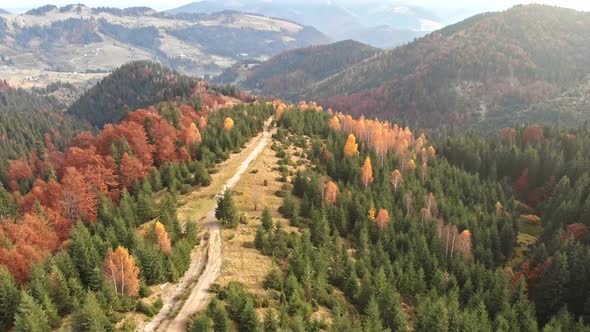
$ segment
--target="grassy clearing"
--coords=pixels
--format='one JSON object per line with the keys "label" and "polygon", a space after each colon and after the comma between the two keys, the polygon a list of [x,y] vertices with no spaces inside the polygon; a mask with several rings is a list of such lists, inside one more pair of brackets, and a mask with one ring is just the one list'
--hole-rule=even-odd
{"label": "grassy clearing", "polygon": [[510,266],[516,267],[522,263],[525,259],[526,255],[530,249],[531,246],[535,244],[541,231],[541,226],[538,224],[532,224],[526,221],[520,220],[519,223],[519,233],[517,237],[518,245],[515,247],[513,256],[510,262]]}
{"label": "grassy clearing", "polygon": [[[286,232],[298,232],[298,229],[289,225],[289,221],[281,216],[276,209],[283,203],[283,198],[276,196],[275,192],[280,191],[284,183],[279,181],[280,175],[277,169],[279,159],[271,148],[272,143],[268,143],[257,159],[252,162],[248,170],[234,188],[234,197],[238,210],[246,215],[248,224],[240,224],[235,230],[224,230],[223,266],[218,282],[221,286],[225,286],[231,281],[237,281],[241,283],[252,293],[260,295],[265,295],[262,283],[266,275],[273,267],[272,258],[261,254],[254,246],[256,232],[261,223],[260,216],[265,207],[269,208],[275,222],[280,222]],[[294,166],[288,168],[294,171]]]}

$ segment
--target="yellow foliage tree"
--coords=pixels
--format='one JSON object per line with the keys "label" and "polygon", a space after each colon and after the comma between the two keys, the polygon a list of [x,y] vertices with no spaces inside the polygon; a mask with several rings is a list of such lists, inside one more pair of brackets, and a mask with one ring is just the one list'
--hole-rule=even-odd
{"label": "yellow foliage tree", "polygon": [[139,293],[139,287],[140,283],[139,276],[139,269],[136,265],[133,256],[131,256],[126,248],[120,246],[114,251],[109,247],[104,263],[104,270],[105,274],[113,283],[117,294],[124,294],[131,297],[137,297]]}
{"label": "yellow foliage tree", "polygon": [[343,152],[345,157],[351,157],[357,155],[358,155],[358,145],[356,142],[356,138],[354,134],[350,134],[348,137],[346,142],[344,146]]}
{"label": "yellow foliage tree", "polygon": [[328,123],[329,127],[335,130],[340,130],[341,128],[340,119],[339,121],[338,117],[335,116],[331,118]]}
{"label": "yellow foliage tree", "polygon": [[228,131],[228,132],[232,130],[234,126],[234,122],[232,118],[228,117],[224,120],[224,130]]}
{"label": "yellow foliage tree", "polygon": [[361,168],[361,176],[363,185],[366,187],[373,182],[373,174],[371,161],[370,157],[367,157],[362,167]]}

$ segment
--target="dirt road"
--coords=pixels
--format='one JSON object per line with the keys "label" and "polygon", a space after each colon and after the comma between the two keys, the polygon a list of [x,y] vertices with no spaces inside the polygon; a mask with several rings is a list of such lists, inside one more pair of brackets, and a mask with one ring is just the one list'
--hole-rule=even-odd
{"label": "dirt road", "polygon": [[[196,312],[202,310],[208,303],[212,295],[209,291],[210,287],[215,281],[220,274],[222,263],[222,243],[220,227],[215,217],[216,204],[207,214],[207,223],[209,231],[209,239],[207,242],[207,255],[197,255],[197,261],[193,261],[189,269],[181,281],[181,285],[185,279],[186,275],[193,276],[203,269],[199,261],[205,264],[202,274],[200,275],[189,296],[175,318],[171,322],[166,320],[174,307],[174,300],[183,292],[186,287],[177,288],[175,295],[170,297],[169,301],[165,301],[165,306],[160,312],[144,329],[144,331],[164,331],[185,332],[190,316]],[[216,194],[220,195],[227,189],[232,188],[246,171],[251,162],[256,159],[271,139],[271,135],[268,129],[272,120],[270,118],[265,124],[264,131],[253,140],[254,148],[241,163],[239,167],[233,176],[225,182],[222,189]]]}

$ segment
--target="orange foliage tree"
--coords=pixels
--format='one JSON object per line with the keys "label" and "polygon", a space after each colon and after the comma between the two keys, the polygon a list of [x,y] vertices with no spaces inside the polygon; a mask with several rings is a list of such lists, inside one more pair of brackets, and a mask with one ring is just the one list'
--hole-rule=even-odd
{"label": "orange foliage tree", "polygon": [[335,204],[339,191],[337,184],[331,181],[325,185],[324,194],[324,202],[327,204],[331,205]]}
{"label": "orange foliage tree", "polygon": [[390,220],[389,214],[387,210],[385,209],[380,209],[375,220],[379,229],[382,230],[386,227]]}
{"label": "orange foliage tree", "polygon": [[108,250],[104,262],[104,270],[106,277],[112,281],[117,294],[124,294],[131,297],[136,297],[139,293],[139,287],[140,283],[139,278],[139,268],[136,266],[134,258],[129,253],[127,249],[119,245],[114,252],[110,247]]}
{"label": "orange foliage tree", "polygon": [[154,231],[159,245],[164,255],[169,256],[171,252],[171,243],[168,234],[165,229],[164,225],[158,221],[157,221],[154,226]]}

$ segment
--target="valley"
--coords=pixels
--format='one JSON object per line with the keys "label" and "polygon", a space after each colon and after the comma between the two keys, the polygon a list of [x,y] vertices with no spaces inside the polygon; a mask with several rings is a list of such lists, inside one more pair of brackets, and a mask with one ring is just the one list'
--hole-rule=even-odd
{"label": "valley", "polygon": [[[355,332],[590,331],[590,114],[589,110],[590,12],[538,4],[522,4],[499,12],[484,12],[442,28],[436,13],[452,13],[452,9],[377,2],[349,3],[339,0],[326,3],[242,0],[192,3],[174,10],[157,11],[147,7],[115,8],[47,5],[16,14],[0,11],[0,317],[0,331],[20,332],[73,331],[277,332],[282,331]],[[394,48],[376,48],[377,41],[395,43],[411,35],[394,27],[416,28],[417,24],[434,29]],[[333,11],[316,28],[317,12],[322,7]],[[363,42],[333,37],[356,34]]]}

